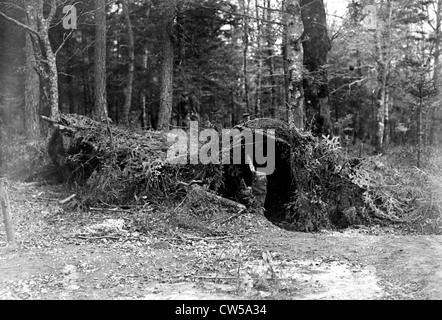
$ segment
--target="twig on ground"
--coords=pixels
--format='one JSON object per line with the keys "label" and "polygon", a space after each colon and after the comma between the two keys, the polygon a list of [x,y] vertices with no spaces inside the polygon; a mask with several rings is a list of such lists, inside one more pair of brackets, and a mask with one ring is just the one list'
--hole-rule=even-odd
{"label": "twig on ground", "polygon": [[183,199],[175,208],[172,212],[172,213],[169,214],[168,217],[171,217],[185,201],[188,197],[188,195],[186,195]]}
{"label": "twig on ground", "polygon": [[237,278],[235,277],[219,277],[215,276],[211,277],[207,276],[192,276],[192,278],[204,279],[209,280],[237,280]]}
{"label": "twig on ground", "polygon": [[76,237],[80,239],[87,240],[96,240],[105,239],[116,240],[120,240],[121,238],[122,237],[108,236],[92,237],[80,236],[82,235],[77,235]]}
{"label": "twig on ground", "polygon": [[239,203],[229,199],[224,198],[208,191],[198,185],[192,185],[193,190],[199,194],[203,194],[208,198],[212,200],[218,201],[224,205],[235,207],[241,210],[245,210],[247,209],[245,205]]}
{"label": "twig on ground", "polygon": [[229,236],[213,237],[205,237],[207,238],[201,237],[192,237],[184,236],[186,239],[195,240],[215,241],[221,240],[232,239],[233,239],[237,237],[244,237],[247,235],[231,235],[233,236]]}
{"label": "twig on ground", "polygon": [[[218,223],[221,225],[226,223],[230,221],[235,219],[240,216],[244,213],[245,209],[241,209],[237,214],[233,215],[226,219]],[[216,222],[218,221],[213,221]]]}
{"label": "twig on ground", "polygon": [[179,237],[165,238],[160,238],[157,240],[164,241],[212,241],[217,241],[222,240],[233,239],[237,237],[244,237],[247,235],[234,235],[230,236],[212,237],[193,237],[182,235],[177,236]]}
{"label": "twig on ground", "polygon": [[101,208],[89,208],[90,211],[107,212],[120,212],[132,214],[133,212],[129,210],[125,210],[120,208],[107,208],[109,209]]}
{"label": "twig on ground", "polygon": [[74,194],[70,196],[69,197],[59,201],[59,205],[60,204],[62,205],[67,203],[74,199],[76,196],[76,194]]}

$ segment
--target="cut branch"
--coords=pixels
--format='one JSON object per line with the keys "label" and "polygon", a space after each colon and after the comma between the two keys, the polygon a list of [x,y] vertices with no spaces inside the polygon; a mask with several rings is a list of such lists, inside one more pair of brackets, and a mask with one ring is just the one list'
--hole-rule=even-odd
{"label": "cut branch", "polygon": [[192,185],[192,190],[198,193],[199,194],[203,194],[209,199],[220,202],[221,204],[232,207],[235,207],[243,211],[247,209],[245,205],[239,203],[222,197],[205,190],[204,188],[198,185]]}

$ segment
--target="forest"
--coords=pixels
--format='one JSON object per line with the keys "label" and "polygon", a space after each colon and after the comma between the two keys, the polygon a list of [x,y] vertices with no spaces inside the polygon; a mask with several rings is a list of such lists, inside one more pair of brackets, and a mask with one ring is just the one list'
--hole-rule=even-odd
{"label": "forest", "polygon": [[[294,229],[308,231],[370,222],[372,218],[400,221],[416,198],[397,190],[384,190],[383,182],[401,166],[418,170],[435,167],[442,117],[440,109],[440,62],[441,1],[350,1],[346,4],[313,0],[284,0],[194,1],[190,0],[144,1],[33,1],[0,1],[0,69],[1,163],[4,172],[20,172],[28,180],[58,176],[57,181],[84,187],[83,203],[106,201],[119,204],[146,199],[157,202],[172,198],[180,203],[184,192],[176,185],[198,183],[221,199],[243,205],[253,203],[266,211],[267,217],[290,222]],[[175,129],[189,130],[193,121],[202,129],[242,128],[276,130],[276,172],[265,179],[256,177],[254,165],[208,165],[172,166],[164,158],[168,131]],[[248,200],[244,194],[249,188],[253,191]],[[379,168],[386,171],[377,178]]]}
{"label": "forest", "polygon": [[[338,136],[344,144],[371,146],[378,153],[392,146],[409,145],[424,147],[436,145],[441,116],[438,112],[439,37],[440,29],[439,4],[434,1],[382,1],[375,7],[371,1],[352,1],[339,14],[334,14],[332,1],[326,13],[323,1],[242,1],[76,1],[2,1],[1,20],[1,95],[2,129],[4,133],[40,137],[46,131],[39,115],[56,117],[59,112],[101,117],[105,114],[116,125],[132,128],[168,130],[172,127],[185,127],[193,119],[215,123],[223,127],[236,126],[247,112],[254,118],[270,118],[289,121],[291,117],[298,129],[311,130],[315,135]],[[75,12],[69,11],[72,4]]]}
{"label": "forest", "polygon": [[[237,298],[378,299],[441,298],[442,279],[440,275],[442,220],[442,0],[24,0],[0,0],[0,208],[5,228],[0,228],[0,270],[0,297],[17,299],[112,298],[177,299],[183,291],[195,300],[210,291],[209,297]],[[432,270],[424,274],[416,271],[420,263]],[[32,279],[21,269],[32,265]],[[41,258],[37,263],[29,256],[34,254]]]}

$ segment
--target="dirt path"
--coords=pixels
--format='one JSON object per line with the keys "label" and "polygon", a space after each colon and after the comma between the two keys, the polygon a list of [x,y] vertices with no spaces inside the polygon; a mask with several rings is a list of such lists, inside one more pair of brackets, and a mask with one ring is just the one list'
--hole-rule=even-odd
{"label": "dirt path", "polygon": [[0,299],[244,299],[442,299],[442,236],[428,236],[369,235],[365,230],[349,230],[345,232],[326,232],[315,234],[291,233],[278,228],[265,221],[261,221],[261,230],[243,237],[236,237],[200,239],[187,238],[175,239],[157,239],[140,236],[128,238],[121,241],[68,239],[44,246],[24,247],[14,251],[0,247]]}
{"label": "dirt path", "polygon": [[[308,270],[312,273],[319,271],[318,275],[311,277],[324,285],[315,292],[306,294],[308,298],[329,299],[442,299],[442,236],[428,236],[368,235],[354,230],[350,230],[342,233],[325,233],[313,235],[293,234],[283,234],[278,238],[273,238],[267,247],[277,244],[281,252],[293,259],[319,261],[319,266],[312,267]],[[293,252],[287,249],[289,243],[296,243],[292,247]]]}

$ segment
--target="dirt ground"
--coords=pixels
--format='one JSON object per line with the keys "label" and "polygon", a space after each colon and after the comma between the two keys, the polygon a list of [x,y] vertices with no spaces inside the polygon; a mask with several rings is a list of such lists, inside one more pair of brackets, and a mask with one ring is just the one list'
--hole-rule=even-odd
{"label": "dirt ground", "polygon": [[[233,227],[238,220],[254,226],[233,231],[226,235],[205,237],[183,232],[171,237],[139,232],[130,228],[130,218],[95,219],[95,227],[89,214],[84,225],[78,226],[68,222],[67,213],[43,197],[55,197],[50,192],[16,185],[12,190],[12,210],[21,214],[17,229],[18,245],[15,249],[6,246],[3,224],[0,229],[0,299],[190,299],[372,299],[442,299],[442,236],[401,235],[396,229],[367,228],[351,229],[342,232],[298,233],[282,230],[261,217],[246,215],[231,222]],[[113,236],[90,236],[99,223],[115,223]]]}

